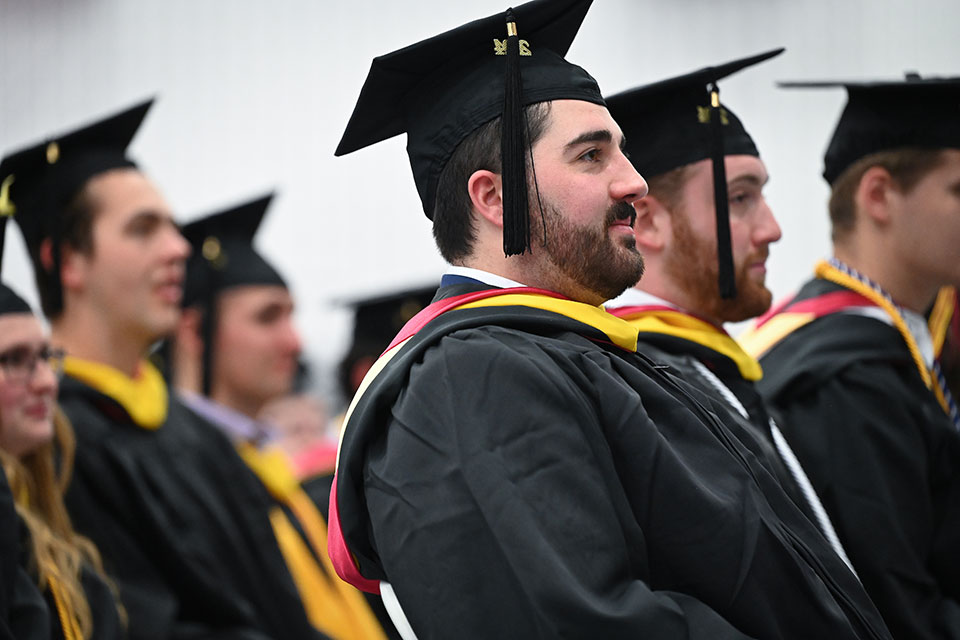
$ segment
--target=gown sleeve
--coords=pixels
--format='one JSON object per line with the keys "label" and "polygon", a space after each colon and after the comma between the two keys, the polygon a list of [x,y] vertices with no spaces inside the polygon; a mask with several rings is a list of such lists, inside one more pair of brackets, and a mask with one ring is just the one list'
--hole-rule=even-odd
{"label": "gown sleeve", "polygon": [[880,365],[854,364],[814,389],[794,397],[774,401],[778,422],[808,473],[829,514],[861,580],[896,638],[960,638],[960,518],[957,507],[960,501],[960,441],[933,400],[924,401],[928,391],[902,371]]}

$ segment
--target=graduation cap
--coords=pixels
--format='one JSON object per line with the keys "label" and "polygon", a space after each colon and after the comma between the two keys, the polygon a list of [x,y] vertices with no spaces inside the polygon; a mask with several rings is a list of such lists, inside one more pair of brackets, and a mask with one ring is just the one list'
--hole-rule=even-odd
{"label": "graduation cap", "polygon": [[730,236],[729,215],[724,158],[728,155],[744,155],[759,156],[759,152],[737,116],[719,101],[718,81],[743,69],[779,55],[784,49],[780,48],[756,55],[705,68],[623,92],[606,98],[608,109],[624,132],[627,142],[626,151],[638,172],[647,177],[653,177],[683,166],[709,158],[713,162],[714,191],[717,227],[720,293],[723,298],[735,298],[736,292]]}
{"label": "graduation cap", "polygon": [[[137,167],[126,155],[126,150],[154,100],[150,99],[123,111],[7,155],[0,162],[0,215],[14,218],[20,227],[31,254],[35,256],[42,241],[49,237],[53,242],[53,263],[50,298],[54,313],[62,308],[62,290],[59,278],[60,262],[61,218],[64,210],[90,178],[112,169]],[[43,269],[42,265],[35,263],[35,269]]]}
{"label": "graduation cap", "polygon": [[18,294],[5,284],[0,283],[0,315],[19,313],[32,313],[32,310],[25,300],[22,299]]}
{"label": "graduation cap", "polygon": [[372,361],[379,357],[406,323],[414,316],[431,303],[439,284],[435,284],[396,291],[352,301],[348,303],[355,311],[351,346],[339,366],[341,387],[348,400],[355,390],[351,386],[351,369],[361,359],[368,358]]}
{"label": "graduation cap", "polygon": [[270,193],[255,199],[198,219],[184,226],[181,231],[193,249],[187,264],[183,300],[183,307],[199,305],[203,308],[202,336],[203,340],[203,394],[209,395],[211,387],[213,348],[216,323],[216,297],[224,291],[233,287],[248,285],[275,285],[287,287],[286,282],[277,271],[253,246],[254,237],[274,196]]}
{"label": "graduation cap", "polygon": [[814,82],[782,82],[777,85],[783,88],[847,88],[848,99],[825,154],[823,176],[831,185],[847,168],[860,159],[873,153],[904,148],[924,148],[929,149],[960,148],[960,77],[940,78],[921,78],[917,73],[907,73],[904,80],[869,82],[818,81]]}
{"label": "graduation cap", "polygon": [[356,106],[335,154],[340,156],[406,132],[408,155],[425,214],[432,219],[439,176],[457,146],[477,128],[498,117],[502,117],[501,159],[504,188],[504,255],[520,254],[529,248],[528,192],[525,171],[529,145],[523,107],[545,101],[572,99],[604,104],[596,82],[584,69],[563,60],[593,0],[536,0],[459,27],[442,34],[374,59]]}

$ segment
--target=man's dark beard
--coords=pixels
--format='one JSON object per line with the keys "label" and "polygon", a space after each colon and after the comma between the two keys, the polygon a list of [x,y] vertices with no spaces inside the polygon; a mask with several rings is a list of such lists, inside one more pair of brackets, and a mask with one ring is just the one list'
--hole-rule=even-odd
{"label": "man's dark beard", "polygon": [[642,255],[637,251],[635,239],[632,235],[617,247],[609,234],[609,229],[616,221],[629,220],[632,226],[636,213],[632,205],[625,202],[618,202],[608,210],[602,226],[594,227],[586,226],[580,227],[566,220],[556,206],[543,202],[543,223],[539,216],[533,215],[534,225],[532,236],[544,238],[542,224],[546,226],[545,242],[543,246],[552,265],[560,272],[579,286],[607,300],[615,298],[628,288],[634,286],[642,275],[644,266]]}
{"label": "man's dark beard", "polygon": [[723,322],[738,322],[759,316],[769,309],[773,296],[766,287],[749,278],[747,272],[749,264],[754,261],[752,255],[740,265],[734,265],[734,271],[737,295],[734,299],[722,299],[719,294],[718,281],[718,266],[716,244],[707,242],[695,235],[689,222],[689,218],[683,210],[673,210],[671,214],[674,250],[668,254],[664,267],[673,282],[686,293],[693,306],[689,311]]}

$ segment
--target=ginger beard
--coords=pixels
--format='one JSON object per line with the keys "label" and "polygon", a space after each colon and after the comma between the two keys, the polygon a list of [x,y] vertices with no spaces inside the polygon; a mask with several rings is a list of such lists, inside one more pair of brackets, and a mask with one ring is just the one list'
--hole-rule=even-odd
{"label": "ginger beard", "polygon": [[767,250],[754,252],[738,260],[734,254],[734,269],[736,289],[736,298],[724,299],[719,296],[717,247],[713,230],[710,237],[706,239],[697,236],[689,222],[689,216],[679,208],[670,213],[674,247],[667,253],[664,263],[664,268],[671,282],[686,294],[691,306],[688,310],[711,319],[727,322],[737,322],[760,316],[769,309],[772,301],[772,294],[766,287],[762,278],[751,277],[748,266],[767,257]]}

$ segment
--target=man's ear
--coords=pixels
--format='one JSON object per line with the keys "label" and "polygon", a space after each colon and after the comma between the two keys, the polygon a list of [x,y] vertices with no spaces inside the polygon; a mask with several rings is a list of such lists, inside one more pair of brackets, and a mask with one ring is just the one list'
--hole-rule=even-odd
{"label": "man's ear", "polygon": [[877,225],[883,226],[890,223],[891,205],[895,199],[899,198],[900,192],[896,183],[887,169],[879,166],[873,166],[865,171],[858,184],[854,197],[857,211],[862,212],[865,217]]}
{"label": "man's ear", "polygon": [[502,229],[503,225],[502,180],[500,175],[487,170],[478,170],[471,175],[468,181],[468,191],[474,210],[483,218],[493,225]]}
{"label": "man's ear", "polygon": [[191,307],[183,310],[176,330],[176,340],[177,348],[181,349],[192,357],[199,357],[202,351],[203,345],[201,334],[202,313],[195,307]]}
{"label": "man's ear", "polygon": [[661,201],[650,194],[633,203],[637,216],[634,227],[638,247],[649,250],[658,251],[663,250],[672,235],[671,214]]}
{"label": "man's ear", "polygon": [[[61,244],[60,251],[60,278],[64,289],[75,290],[84,286],[86,268],[88,261],[88,256],[68,246]],[[39,258],[42,268],[48,272],[54,270],[53,244],[51,238],[42,240],[39,251]]]}

